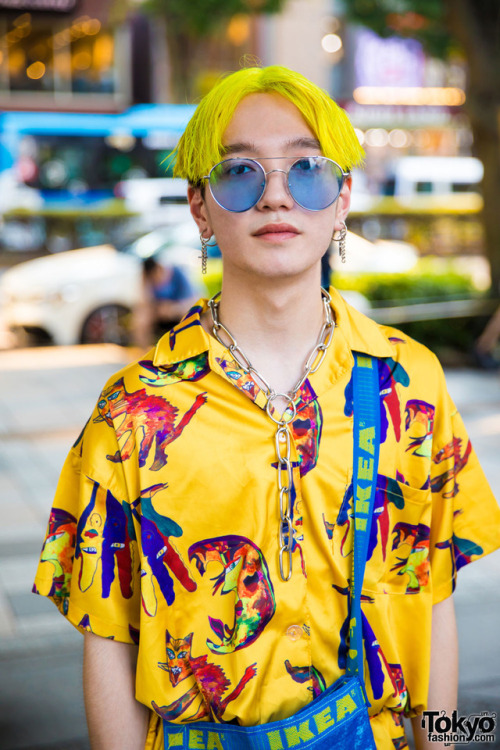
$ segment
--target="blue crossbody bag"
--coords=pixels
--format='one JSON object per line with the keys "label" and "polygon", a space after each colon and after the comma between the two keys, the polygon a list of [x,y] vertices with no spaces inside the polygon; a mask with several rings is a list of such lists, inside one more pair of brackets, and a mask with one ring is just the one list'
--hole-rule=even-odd
{"label": "blue crossbody bag", "polygon": [[367,710],[368,706],[364,685],[364,666],[361,613],[361,596],[375,494],[380,438],[380,403],[377,359],[354,353],[355,363],[353,373],[354,433],[353,468],[354,541],[349,632],[349,645],[346,673],[315,700],[287,719],[251,727],[205,722],[197,722],[181,725],[163,721],[165,750],[171,748],[215,750],[287,750],[291,748],[322,750],[376,750]]}

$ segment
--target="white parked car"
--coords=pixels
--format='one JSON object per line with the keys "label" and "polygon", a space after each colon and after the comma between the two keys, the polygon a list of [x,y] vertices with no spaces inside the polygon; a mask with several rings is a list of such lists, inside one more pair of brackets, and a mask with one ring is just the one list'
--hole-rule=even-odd
{"label": "white parked car", "polygon": [[343,274],[356,273],[402,273],[410,271],[417,263],[419,257],[417,248],[409,242],[390,240],[377,240],[373,242],[348,230],[346,240],[346,260],[344,265],[334,251],[330,256],[332,269]]}
{"label": "white parked car", "polygon": [[[4,326],[22,340],[24,334],[33,334],[38,338],[59,345],[110,342],[124,345],[130,342],[131,311],[140,299],[142,284],[142,260],[153,255],[161,262],[181,268],[187,275],[198,297],[207,294],[201,273],[199,238],[194,222],[188,222],[158,229],[141,236],[121,252],[111,245],[106,245],[69,251],[21,263],[5,272],[0,279],[0,305]],[[403,272],[411,269],[417,261],[418,253],[410,244],[388,241],[371,242],[348,231],[347,242],[347,263],[341,265],[333,248],[329,261],[336,272]],[[370,303],[364,296],[354,292],[342,292],[347,300],[362,312],[370,314]],[[221,270],[221,260],[208,257],[212,270]]]}
{"label": "white parked car", "polygon": [[111,245],[73,250],[21,263],[6,271],[0,278],[0,301],[4,325],[21,339],[27,334],[58,345],[109,342],[121,344],[130,343],[130,313],[140,298],[142,283],[142,259],[154,255],[160,262],[180,267],[187,275],[196,292],[202,295],[205,291],[200,271],[199,250],[199,238],[194,222],[158,230],[143,235],[121,252]]}

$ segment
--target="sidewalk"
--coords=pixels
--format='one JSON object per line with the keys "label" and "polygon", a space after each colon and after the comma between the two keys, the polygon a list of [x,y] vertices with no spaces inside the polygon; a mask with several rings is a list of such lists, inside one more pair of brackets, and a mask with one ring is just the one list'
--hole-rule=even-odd
{"label": "sidewalk", "polygon": [[5,351],[0,353],[0,554],[0,749],[17,750],[21,748],[49,748],[53,750],[87,750],[86,727],[82,704],[81,675],[82,636],[64,621],[51,602],[30,592],[58,476],[67,452],[85,424],[106,379],[128,361],[126,350],[111,345],[99,347],[72,347]]}
{"label": "sidewalk", "polygon": [[[126,350],[110,345],[99,347],[50,348],[0,352],[0,620],[0,750],[88,750],[81,689],[81,660],[82,636],[66,623],[51,603],[30,593],[35,569],[58,476],[66,454],[88,418],[104,381],[131,358]],[[465,713],[498,710],[500,690],[500,641],[497,634],[500,615],[500,554],[496,553],[461,571],[455,602],[459,621],[461,666],[460,705]],[[450,391],[462,413],[473,442],[493,488],[500,489],[500,375],[493,373],[464,370],[447,372]],[[500,732],[497,728],[497,742],[488,748],[500,748]]]}

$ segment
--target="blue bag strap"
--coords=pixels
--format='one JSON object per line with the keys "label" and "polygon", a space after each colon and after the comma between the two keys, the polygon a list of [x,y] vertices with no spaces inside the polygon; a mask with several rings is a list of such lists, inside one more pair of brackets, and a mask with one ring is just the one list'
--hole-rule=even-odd
{"label": "blue bag strap", "polygon": [[355,364],[353,370],[353,402],[354,420],[353,435],[354,439],[353,458],[353,497],[354,543],[351,588],[351,605],[349,629],[349,649],[347,657],[347,675],[358,675],[364,686],[364,662],[362,633],[361,594],[371,528],[378,468],[380,441],[380,391],[377,359],[366,355],[354,353]]}

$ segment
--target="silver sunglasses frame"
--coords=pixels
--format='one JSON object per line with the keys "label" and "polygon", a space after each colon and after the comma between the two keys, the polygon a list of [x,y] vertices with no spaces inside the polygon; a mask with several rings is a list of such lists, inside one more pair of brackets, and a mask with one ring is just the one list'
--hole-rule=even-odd
{"label": "silver sunglasses frame", "polygon": [[[286,175],[286,187],[289,194],[295,203],[306,210],[315,212],[324,210],[333,204],[338,198],[346,179],[352,173],[345,172],[339,164],[330,158],[320,155],[316,156],[303,156],[295,158],[287,170],[277,169],[273,169],[266,172],[259,161],[271,159],[276,160],[294,158],[292,157],[263,157],[259,160],[248,157],[231,157],[222,160],[213,166],[210,170],[209,174],[200,178],[203,180],[208,180],[208,185],[212,196],[216,203],[223,209],[232,213],[242,213],[251,209],[260,201],[267,187],[267,176],[272,173],[276,172],[280,172]],[[262,171],[264,175],[264,185],[262,191],[259,196],[253,204],[247,208],[239,210],[230,209],[220,203],[217,199],[213,192],[210,180],[213,170],[222,164],[231,161],[248,161],[256,164]],[[296,163],[307,158],[322,159],[335,165],[340,171],[342,178],[338,192],[334,199],[321,209],[315,209],[307,207],[300,203],[294,196],[291,190],[289,182],[289,175],[290,171]]]}

